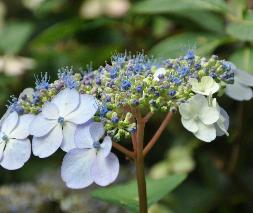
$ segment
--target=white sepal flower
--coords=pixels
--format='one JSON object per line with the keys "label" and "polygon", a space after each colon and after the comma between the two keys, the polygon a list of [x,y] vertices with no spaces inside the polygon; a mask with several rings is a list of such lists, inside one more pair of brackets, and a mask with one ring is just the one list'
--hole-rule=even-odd
{"label": "white sepal flower", "polygon": [[216,83],[214,79],[212,77],[208,76],[203,76],[200,81],[200,82],[196,79],[191,77],[189,81],[192,87],[192,91],[198,94],[201,94],[207,96],[212,95],[218,91],[220,87],[218,83]]}
{"label": "white sepal flower", "polygon": [[65,155],[62,165],[61,170],[61,174],[62,178],[68,187],[76,189],[84,188],[90,185],[94,182],[101,186],[106,186],[113,182],[117,178],[119,171],[119,162],[117,156],[111,153],[112,143],[110,136],[106,136],[100,145],[99,139],[104,135],[104,129],[102,123],[92,122],[93,123],[78,126],[76,133],[75,141],[78,148],[72,150]]}
{"label": "white sepal flower", "polygon": [[29,136],[29,126],[35,115],[27,114],[19,116],[16,112],[11,112],[7,111],[7,116],[3,120],[1,125],[0,136],[0,165],[6,169],[11,170],[15,170],[21,168],[24,164],[30,158],[31,152],[31,146],[30,141],[27,137]]}
{"label": "white sepal flower", "polygon": [[231,98],[235,100],[240,101],[248,100],[252,99],[253,95],[253,91],[251,87],[253,87],[253,75],[252,75],[247,72],[241,70],[237,68],[234,64],[230,62],[231,68],[233,71],[235,76],[234,77],[234,84],[229,84],[226,86],[225,93]]}
{"label": "white sepal flower", "polygon": [[[226,112],[221,108],[220,108],[216,102],[216,99],[213,99],[211,104],[209,104],[207,98],[201,95],[197,94],[189,99],[186,103],[182,103],[179,107],[179,111],[181,115],[181,120],[184,127],[195,135],[199,139],[206,142],[210,142],[215,139],[217,135],[221,135],[221,132],[227,133],[228,124],[227,120],[228,118],[227,114],[224,114],[223,111]],[[223,110],[221,114],[221,109]]]}
{"label": "white sepal flower", "polygon": [[85,123],[93,117],[96,112],[98,107],[95,99],[93,96],[84,94],[80,95],[76,89],[70,89],[66,88],[54,97],[51,102],[47,102],[42,108],[42,112],[35,117],[30,126],[30,131],[33,136],[32,146],[33,154],[42,158],[47,157],[51,155],[60,147],[66,152],[74,148],[75,148],[74,139],[74,135],[76,130],[76,126]]}

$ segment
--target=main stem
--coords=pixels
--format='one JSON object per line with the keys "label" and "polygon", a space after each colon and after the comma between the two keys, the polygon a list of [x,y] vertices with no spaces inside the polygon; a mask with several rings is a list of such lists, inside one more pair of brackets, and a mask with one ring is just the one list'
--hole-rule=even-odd
{"label": "main stem", "polygon": [[147,201],[146,181],[145,177],[144,162],[143,148],[144,140],[144,135],[145,121],[143,118],[139,117],[138,119],[137,117],[137,135],[136,154],[135,164],[136,166],[136,175],[138,188],[139,202],[139,212],[142,213],[147,213],[148,208]]}

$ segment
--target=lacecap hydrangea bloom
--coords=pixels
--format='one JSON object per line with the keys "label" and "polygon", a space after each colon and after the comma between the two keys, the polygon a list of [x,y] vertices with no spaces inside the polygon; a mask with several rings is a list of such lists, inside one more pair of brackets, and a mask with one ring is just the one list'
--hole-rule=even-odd
{"label": "lacecap hydrangea bloom", "polygon": [[[36,84],[34,89],[26,89],[18,98],[13,98],[9,107],[8,112],[1,123],[1,145],[3,149],[3,156],[1,160],[1,165],[8,169],[16,169],[21,167],[28,159],[30,155],[30,143],[27,136],[32,135],[32,150],[33,154],[42,158],[47,157],[54,153],[59,147],[66,152],[62,166],[62,177],[67,186],[74,188],[85,188],[94,182],[101,186],[106,186],[115,180],[119,171],[119,162],[117,157],[111,152],[112,144],[126,138],[130,138],[137,132],[137,122],[136,111],[138,110],[143,113],[176,112],[178,108],[183,126],[202,141],[210,142],[220,135],[227,134],[229,121],[228,116],[224,109],[219,106],[217,100],[214,96],[228,85],[234,83],[234,74],[230,63],[223,60],[219,60],[217,56],[206,58],[195,55],[192,50],[182,57],[160,61],[148,57],[141,53],[136,55],[120,54],[114,55],[109,62],[95,70],[89,68],[89,72],[76,73],[70,68],[64,68],[60,70],[56,81],[52,82],[47,74],[36,78]],[[20,151],[19,140],[25,141],[27,148],[22,158],[17,157]],[[25,129],[20,137],[20,128]],[[7,144],[11,145],[11,153]],[[22,119],[26,120],[25,125]]]}

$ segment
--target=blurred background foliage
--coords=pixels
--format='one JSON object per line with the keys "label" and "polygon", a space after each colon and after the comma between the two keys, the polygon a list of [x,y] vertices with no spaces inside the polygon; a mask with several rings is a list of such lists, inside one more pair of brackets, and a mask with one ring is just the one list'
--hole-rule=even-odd
{"label": "blurred background foliage", "polygon": [[[88,70],[90,65],[96,68],[110,58],[111,53],[129,51],[134,52],[143,50],[147,53],[160,58],[177,57],[183,54],[187,49],[195,49],[197,53],[206,56],[214,54],[233,62],[240,68],[253,74],[253,0],[135,0],[0,0],[0,108],[2,115],[6,109],[5,105],[11,94],[18,95],[25,87],[34,87],[34,76],[47,71],[54,81],[58,69],[63,66],[72,66],[77,70]],[[188,179],[172,193],[150,208],[151,213],[197,213],[216,212],[220,213],[243,212],[253,212],[253,127],[252,123],[253,113],[253,101],[240,103],[231,100],[225,97],[222,104],[229,113],[231,122],[230,137],[223,137],[210,144],[206,144],[196,141],[193,136],[183,128],[177,116],[147,158],[147,171],[152,177],[157,178],[172,174],[188,173]],[[47,159],[40,159],[34,158],[18,171],[10,172],[0,169],[0,212],[123,212],[123,210],[92,200],[89,194],[89,190],[84,192],[67,190],[64,186],[58,187],[61,183],[60,175],[51,172],[59,169],[63,153],[59,153]],[[124,165],[121,171],[119,182],[127,180],[133,177],[133,168],[122,155],[121,160]],[[162,116],[154,117],[147,127],[146,139],[150,138],[161,120]],[[52,177],[58,178],[52,185]]]}

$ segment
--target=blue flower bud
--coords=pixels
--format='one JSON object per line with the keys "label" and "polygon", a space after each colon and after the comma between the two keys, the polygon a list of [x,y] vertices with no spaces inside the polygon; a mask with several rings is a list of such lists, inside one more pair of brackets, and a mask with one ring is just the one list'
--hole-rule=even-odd
{"label": "blue flower bud", "polygon": [[119,118],[117,116],[113,116],[115,117],[112,117],[111,121],[115,124],[119,122]]}
{"label": "blue flower bud", "polygon": [[140,85],[136,87],[136,91],[139,93],[141,93],[143,91],[143,87]]}
{"label": "blue flower bud", "polygon": [[121,83],[121,87],[123,90],[127,90],[131,87],[131,83],[127,80],[123,80],[122,85]]}

